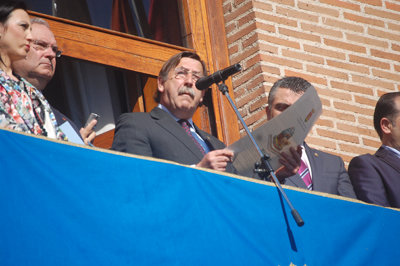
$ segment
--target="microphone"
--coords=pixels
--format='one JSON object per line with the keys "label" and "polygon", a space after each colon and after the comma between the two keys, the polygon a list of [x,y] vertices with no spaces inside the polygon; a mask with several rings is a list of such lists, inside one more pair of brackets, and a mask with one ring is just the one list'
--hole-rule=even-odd
{"label": "microphone", "polygon": [[238,72],[242,69],[241,65],[238,63],[221,70],[220,70],[211,75],[204,77],[203,77],[198,80],[197,81],[195,85],[196,85],[197,89],[202,90],[204,90],[210,87],[213,83],[218,83],[225,80],[230,76]]}

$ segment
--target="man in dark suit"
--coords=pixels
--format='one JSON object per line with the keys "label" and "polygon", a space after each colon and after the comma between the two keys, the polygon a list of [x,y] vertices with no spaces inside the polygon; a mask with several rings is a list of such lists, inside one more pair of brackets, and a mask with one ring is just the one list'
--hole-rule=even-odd
{"label": "man in dark suit", "polygon": [[[56,64],[56,58],[61,57],[61,51],[58,50],[57,44],[54,36],[47,22],[39,18],[31,18],[32,30],[32,39],[31,48],[25,58],[14,62],[13,67],[14,71],[19,75],[24,78],[36,88],[42,92],[55,74]],[[98,120],[93,121],[84,128],[79,129],[71,120],[51,105],[51,107],[58,125],[59,127],[66,122],[68,122],[76,133],[76,135],[80,137],[84,143],[89,145],[91,141],[95,138],[96,134],[93,129]]]}
{"label": "man in dark suit", "polygon": [[206,75],[206,68],[204,63],[197,54],[190,52],[181,52],[168,60],[163,66],[159,74],[156,100],[160,104],[149,113],[128,113],[121,115],[117,123],[112,148],[114,150],[174,161],[183,164],[223,171],[233,172],[233,168],[230,162],[233,156],[233,152],[226,149],[224,144],[216,138],[198,128],[192,121],[192,117],[197,108],[202,102],[205,91],[198,90],[195,85],[196,81]]}
{"label": "man in dark suit", "polygon": [[[277,172],[277,176],[281,183],[291,186],[343,196],[355,198],[355,194],[353,189],[343,161],[340,157],[310,148],[305,142],[296,149],[291,148],[291,154],[281,153],[280,162],[285,166],[286,170]],[[307,89],[313,87],[310,83],[299,77],[286,77],[275,82],[270,91],[268,99],[268,105],[266,109],[268,120],[277,116],[294,103],[302,96]]]}
{"label": "man in dark suit", "polygon": [[374,155],[366,154],[353,158],[349,165],[349,174],[355,190],[357,198],[366,202],[389,207],[400,208],[400,92],[394,92],[382,95],[376,105],[374,116],[374,126],[382,142],[381,146]]}

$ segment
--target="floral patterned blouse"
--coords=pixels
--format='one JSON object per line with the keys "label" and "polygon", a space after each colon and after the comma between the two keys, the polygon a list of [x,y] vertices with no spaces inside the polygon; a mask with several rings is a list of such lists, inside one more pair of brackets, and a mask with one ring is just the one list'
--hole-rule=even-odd
{"label": "floral patterned blouse", "polygon": [[57,124],[54,114],[51,109],[49,104],[41,92],[24,79],[20,77],[18,81],[11,79],[5,72],[0,69],[0,127],[49,137],[61,140],[67,140],[66,136],[60,129]]}

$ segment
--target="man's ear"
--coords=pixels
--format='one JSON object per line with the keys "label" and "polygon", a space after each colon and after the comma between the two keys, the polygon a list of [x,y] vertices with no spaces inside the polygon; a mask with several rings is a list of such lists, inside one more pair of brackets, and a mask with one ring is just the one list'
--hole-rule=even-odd
{"label": "man's ear", "polygon": [[271,112],[269,105],[267,105],[265,109],[267,116],[267,120],[270,120],[271,119],[270,110]]}
{"label": "man's ear", "polygon": [[393,125],[391,121],[387,118],[386,117],[382,118],[380,122],[380,126],[382,130],[383,133],[386,134],[390,134],[392,130]]}
{"label": "man's ear", "polygon": [[164,80],[163,82],[160,76],[159,78],[158,76],[157,81],[158,88],[157,88],[160,93],[162,93],[164,90]]}

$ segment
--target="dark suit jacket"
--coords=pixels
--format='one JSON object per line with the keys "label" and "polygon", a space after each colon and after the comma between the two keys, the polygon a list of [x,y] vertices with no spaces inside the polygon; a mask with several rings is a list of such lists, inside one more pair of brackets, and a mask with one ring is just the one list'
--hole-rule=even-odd
{"label": "dark suit jacket", "polygon": [[[112,149],[118,151],[164,159],[174,161],[183,164],[193,165],[201,161],[203,157],[202,153],[190,137],[178,123],[174,119],[171,115],[161,109],[156,107],[149,113],[126,113],[120,116],[116,126]],[[215,137],[199,129],[195,126],[196,131],[204,140],[207,144],[210,150],[222,149],[226,146]],[[233,166],[228,164],[227,171],[233,173]]]}
{"label": "dark suit jacket", "polygon": [[357,198],[366,202],[389,207],[400,208],[400,159],[392,152],[382,147],[380,147],[374,155],[366,154],[353,158],[349,165],[349,174],[355,190]]}
{"label": "dark suit jacket", "polygon": [[79,129],[71,119],[70,121],[70,119],[55,108],[52,105],[51,108],[55,116],[57,123],[58,127],[67,121],[69,122],[74,130],[81,139],[82,139],[81,135],[80,134]]}
{"label": "dark suit jacket", "polygon": [[[313,190],[352,198],[356,198],[350,179],[344,166],[344,162],[340,157],[333,155],[311,148],[306,144],[304,142],[304,148],[309,160],[310,166],[312,172]],[[284,180],[283,184],[307,189],[305,184],[298,174],[289,177]]]}

